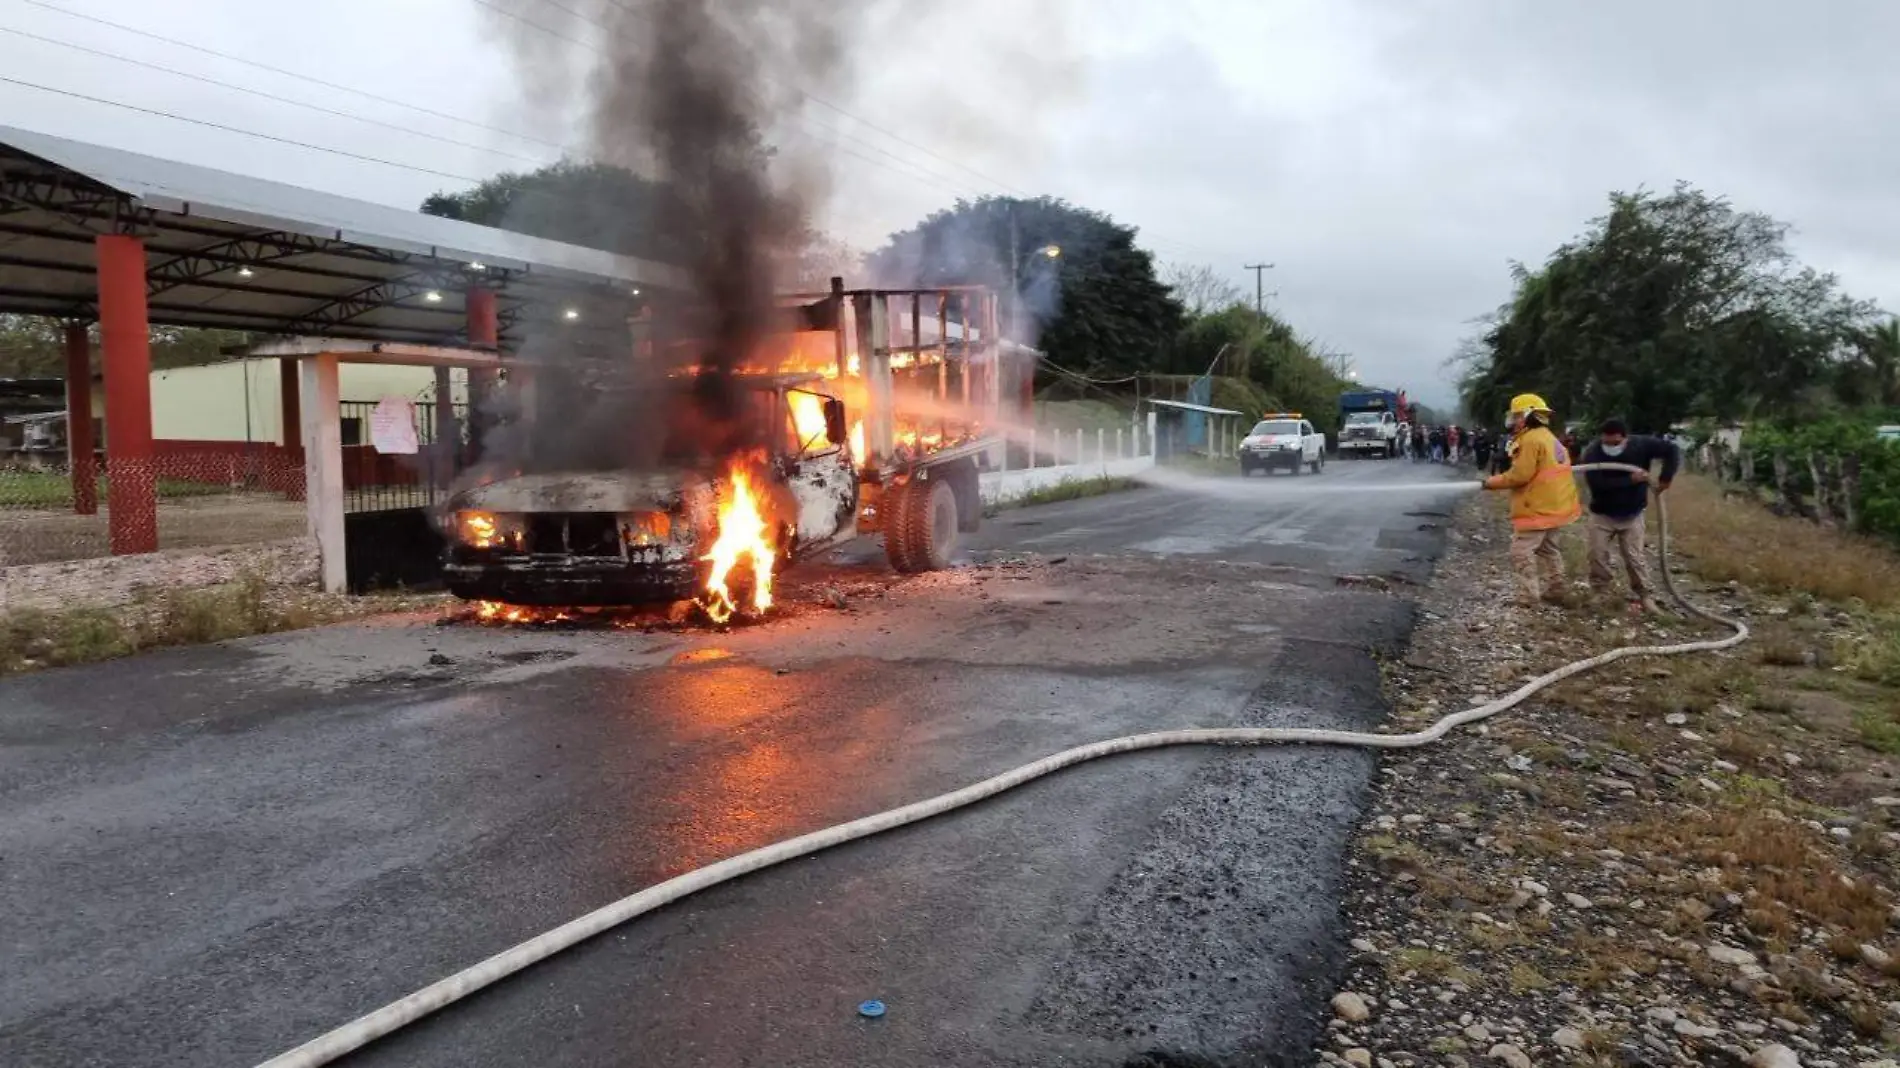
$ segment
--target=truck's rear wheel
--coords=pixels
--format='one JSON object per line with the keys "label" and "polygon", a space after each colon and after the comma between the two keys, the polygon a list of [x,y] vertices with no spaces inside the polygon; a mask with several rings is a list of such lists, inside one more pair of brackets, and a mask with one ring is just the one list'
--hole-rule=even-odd
{"label": "truck's rear wheel", "polygon": [[912,573],[918,570],[911,561],[910,547],[905,535],[912,496],[912,488],[920,483],[910,482],[897,486],[887,486],[883,494],[880,506],[884,542],[888,559],[893,569],[901,573]]}
{"label": "truck's rear wheel", "polygon": [[959,518],[954,489],[944,480],[914,480],[901,487],[901,500],[895,512],[889,516],[886,537],[887,553],[894,568],[903,573],[917,573],[949,567],[959,542]]}

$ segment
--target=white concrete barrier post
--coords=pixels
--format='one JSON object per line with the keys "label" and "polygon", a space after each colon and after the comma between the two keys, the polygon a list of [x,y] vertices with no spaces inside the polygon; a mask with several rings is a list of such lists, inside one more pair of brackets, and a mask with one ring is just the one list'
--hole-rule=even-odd
{"label": "white concrete barrier post", "polygon": [[1100,464],[1105,464],[1107,460],[1105,449],[1106,441],[1104,428],[1097,427],[1096,443],[1097,461]]}
{"label": "white concrete barrier post", "polygon": [[1084,430],[1078,426],[1076,433],[1076,448],[1073,463],[1079,465],[1085,462],[1084,451]]}
{"label": "white concrete barrier post", "polygon": [[1118,460],[1124,457],[1124,437],[1123,428],[1118,426],[1116,431],[1115,440],[1116,455]]}
{"label": "white concrete barrier post", "polygon": [[1028,443],[1028,461],[1025,469],[1034,469],[1037,465],[1037,440],[1038,434],[1036,430],[1032,428],[1029,434]]}
{"label": "white concrete barrier post", "polygon": [[307,357],[301,361],[301,400],[302,438],[305,454],[307,528],[319,551],[321,588],[326,592],[339,594],[347,591],[347,572],[345,552],[344,494],[340,429],[340,380],[338,360],[334,353]]}
{"label": "white concrete barrier post", "polygon": [[1147,455],[1158,456],[1158,443],[1157,436],[1158,412],[1151,411],[1147,414],[1146,425],[1146,434],[1148,450]]}

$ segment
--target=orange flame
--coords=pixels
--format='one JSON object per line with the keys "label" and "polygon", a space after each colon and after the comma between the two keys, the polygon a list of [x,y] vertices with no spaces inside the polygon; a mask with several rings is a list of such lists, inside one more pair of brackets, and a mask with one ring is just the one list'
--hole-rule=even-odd
{"label": "orange flame", "polygon": [[827,431],[824,408],[824,398],[816,393],[801,391],[794,391],[786,394],[790,408],[794,426],[801,448],[812,442],[822,442]]}
{"label": "orange flame", "polygon": [[717,507],[717,538],[702,559],[713,563],[699,604],[714,623],[724,623],[740,610],[739,599],[727,584],[742,559],[750,559],[752,580],[749,608],[754,613],[763,613],[772,606],[772,573],[775,557],[770,527],[760,506],[760,500],[746,472],[735,466],[729,477],[729,492]]}
{"label": "orange flame", "polygon": [[476,603],[475,620],[484,623],[526,624],[533,623],[558,623],[571,621],[571,617],[566,610],[555,608],[542,609],[493,601],[481,601]]}

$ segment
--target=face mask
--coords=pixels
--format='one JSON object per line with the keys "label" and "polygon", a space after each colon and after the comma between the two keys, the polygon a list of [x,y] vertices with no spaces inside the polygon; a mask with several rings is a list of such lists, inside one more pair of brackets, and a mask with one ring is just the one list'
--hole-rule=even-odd
{"label": "face mask", "polygon": [[1606,456],[1613,457],[1620,456],[1625,450],[1627,442],[1614,445],[1603,444],[1601,447],[1602,451]]}

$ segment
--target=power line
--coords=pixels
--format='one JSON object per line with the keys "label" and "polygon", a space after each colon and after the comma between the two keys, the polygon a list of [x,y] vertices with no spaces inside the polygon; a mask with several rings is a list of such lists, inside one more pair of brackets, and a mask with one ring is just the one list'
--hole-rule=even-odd
{"label": "power line", "polygon": [[[822,98],[797,85],[786,85],[790,90],[804,99],[834,112],[943,163],[974,176],[990,186],[1021,197],[1032,196],[1027,191],[999,180]],[[929,182],[962,197],[973,192],[980,197],[984,191],[980,187],[974,190],[950,186],[936,176],[927,174],[914,162],[866,139],[853,137],[850,132],[830,126],[819,126],[838,137],[849,137],[856,143],[912,169],[901,171],[875,160],[865,160],[908,178]],[[535,30],[606,57],[598,45],[559,31],[502,6],[495,0],[473,0],[479,5]],[[542,0],[546,4],[611,35],[612,29],[601,22],[557,0]],[[1176,251],[1206,252],[1187,245],[1149,241],[1159,251],[1171,247]],[[646,15],[621,0],[607,0],[622,12],[635,18]],[[864,160],[861,154],[850,151],[834,139],[833,146]],[[815,121],[808,115],[799,115],[800,122]]]}
{"label": "power line", "polygon": [[[803,98],[882,134],[901,144],[921,152],[966,172],[987,184],[1021,196],[1030,196],[1026,191],[989,176],[963,163],[935,151],[812,93],[800,86],[790,84],[789,88]],[[608,0],[616,7],[630,15],[641,15],[621,0]],[[543,0],[557,7],[562,6],[554,0]],[[489,0],[476,0],[486,4]]]}
{"label": "power line", "polygon": [[[263,98],[339,117],[361,121],[409,134],[481,151],[490,152],[539,166],[546,165],[546,160],[438,136],[369,118],[327,108],[155,64],[65,41],[1,26],[0,32],[8,32],[170,74],[238,91],[251,93]],[[185,41],[147,32],[107,20],[68,11],[40,0],[22,0],[24,2],[187,49],[240,62],[272,72],[308,81],[325,87],[359,93],[369,98],[464,122],[472,122],[393,99],[360,92],[350,87],[313,78],[226,54]],[[569,42],[598,51],[591,44],[558,32],[499,6],[489,0],[474,0],[479,4],[520,22]],[[967,195],[967,191],[946,184],[922,172],[896,172],[912,180],[928,182],[957,196]],[[845,147],[834,143],[839,150],[874,165],[885,166],[877,160],[868,158]],[[497,128],[482,126],[487,129],[531,140],[538,140]],[[374,158],[345,152],[338,153],[366,160]],[[171,116],[181,121],[200,122],[185,116]],[[411,168],[434,174],[446,174],[427,168]],[[314,145],[306,145],[321,151],[337,151]],[[557,4],[561,9],[580,17],[579,13]],[[558,149],[563,147],[552,142],[538,141]],[[100,100],[117,106],[132,107],[118,102]],[[226,128],[239,133],[254,133],[233,128]],[[406,165],[388,161],[379,161],[401,167]],[[48,91],[61,92],[50,87],[37,86]],[[277,139],[292,144],[304,144],[286,139]],[[472,183],[480,180],[464,178]],[[891,157],[903,162],[901,157]]]}
{"label": "power line", "polygon": [[478,185],[482,179],[305,142],[169,112],[62,89],[0,75],[0,82],[158,117],[166,118],[222,131],[367,162],[375,163]]}
{"label": "power line", "polygon": [[[477,4],[524,25],[561,40],[598,52],[598,48],[593,44],[557,31],[506,8],[490,0],[472,0]],[[599,23],[585,17],[569,8],[554,5],[582,20],[604,29]]]}
{"label": "power line", "polygon": [[[381,103],[552,148],[566,154],[566,145],[259,61],[66,8],[43,0],[20,0],[26,4],[144,38]],[[4,80],[12,84],[317,151],[478,184],[481,179],[308,143],[10,78]],[[920,164],[850,132],[819,122],[807,114],[798,117],[833,135],[832,148],[910,180],[928,183],[959,197],[971,195],[971,188],[950,184],[945,177],[927,172]],[[361,116],[322,107],[96,50],[95,54],[279,101],[440,141],[539,164],[542,160],[427,134]],[[796,86],[789,87],[798,95],[998,188],[1024,196],[1028,193],[905,137]],[[553,37],[599,52],[596,46],[543,25],[488,0],[474,0],[478,4]],[[557,0],[546,0],[549,5],[605,31],[605,26]],[[841,138],[893,160],[905,169],[863,155],[842,144]],[[1149,244],[1158,251],[1187,248],[1150,240]],[[621,0],[610,0],[619,10],[638,15]],[[41,38],[83,51],[95,51],[69,42]]]}
{"label": "power line", "polygon": [[109,27],[120,31],[291,78],[446,120],[464,124],[563,151],[566,146],[531,135],[491,125],[463,117],[264,63],[242,56],[224,52],[92,15],[70,10],[44,0],[19,0],[24,3],[73,18]]}
{"label": "power line", "polygon": [[491,153],[539,166],[547,165],[546,160],[438,135],[407,127],[282,96],[75,43],[6,26],[0,26],[0,33],[6,33],[104,58],[219,87],[256,96],[268,100],[317,112],[323,114],[365,123],[408,135],[478,151]]}
{"label": "power line", "polygon": [[[865,139],[853,138],[854,143],[888,158],[906,169],[898,170],[890,165],[844,148],[839,138],[851,137],[848,131],[820,123],[808,115],[798,115],[797,119],[833,135],[832,146],[873,165],[886,167],[907,178],[929,183],[960,197],[970,195],[971,189],[951,185],[909,160]],[[478,5],[530,28],[608,59],[613,58],[595,43],[569,35],[503,6],[494,0],[472,0]],[[549,5],[593,26],[605,33],[612,33],[611,28],[555,0],[543,0]],[[616,5],[630,14],[638,14],[622,5]],[[794,86],[793,90],[810,97]]]}
{"label": "power line", "polygon": [[1114,379],[1096,379],[1063,367],[1043,355],[1041,362],[1059,373],[1082,382],[1098,385],[1112,385],[1123,384],[1138,380],[1140,375],[1136,374]]}
{"label": "power line", "polygon": [[[932,185],[955,196],[964,197],[968,192],[925,174],[900,171],[878,160],[854,151],[842,143],[834,139],[829,142],[829,147],[875,166],[880,166],[900,177]],[[792,131],[811,140],[817,141],[822,140],[807,131]]]}

